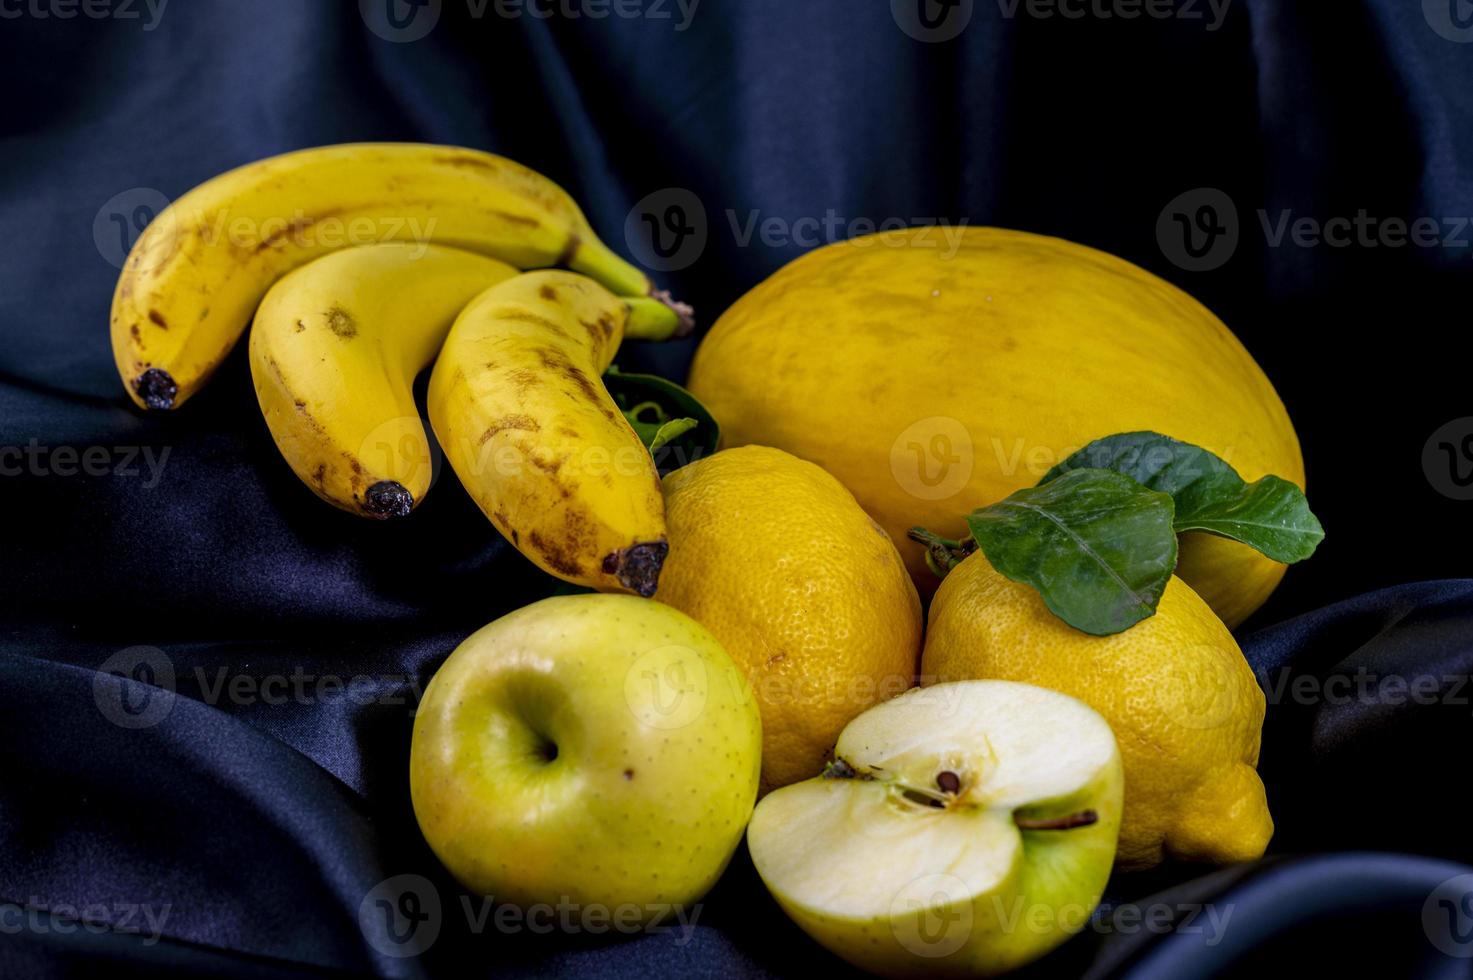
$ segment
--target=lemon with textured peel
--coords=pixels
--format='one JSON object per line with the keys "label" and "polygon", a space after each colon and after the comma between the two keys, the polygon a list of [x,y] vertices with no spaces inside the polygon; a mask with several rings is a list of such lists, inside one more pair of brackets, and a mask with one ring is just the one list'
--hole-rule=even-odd
{"label": "lemon with textured peel", "polygon": [[1274,829],[1257,767],[1266,699],[1231,634],[1203,600],[1180,578],[1170,579],[1155,614],[1121,633],[1093,637],[1069,626],[1049,611],[1036,589],[1003,577],[977,552],[953,568],[943,580],[931,606],[920,678],[923,684],[975,678],[1012,680],[1041,686],[1077,697],[1107,718],[1116,734],[1124,761],[1126,797],[1117,861],[1124,868],[1155,866],[1166,857],[1218,863],[1252,860],[1262,855]]}
{"label": "lemon with textured peel", "polygon": [[912,687],[923,628],[918,595],[891,538],[858,505],[851,494],[825,470],[779,450],[753,446],[722,451],[669,474],[664,481],[668,552],[657,597],[708,627],[748,676],[764,720],[762,791],[812,776],[824,765],[844,724],[871,706]]}

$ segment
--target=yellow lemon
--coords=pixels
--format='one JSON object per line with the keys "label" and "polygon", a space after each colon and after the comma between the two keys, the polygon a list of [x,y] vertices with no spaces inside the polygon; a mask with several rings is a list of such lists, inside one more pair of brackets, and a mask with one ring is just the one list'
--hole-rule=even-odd
{"label": "yellow lemon", "polygon": [[1116,734],[1124,765],[1126,794],[1117,861],[1122,868],[1149,868],[1167,857],[1227,864],[1261,857],[1274,829],[1256,767],[1266,700],[1234,639],[1212,610],[1180,578],[1171,578],[1155,614],[1122,633],[1101,637],[1078,632],[1050,612],[1035,589],[1003,577],[978,552],[954,567],[941,584],[931,606],[921,670],[922,684],[968,679],[1002,679],[1034,684],[1077,697],[1105,717]]}
{"label": "yellow lemon", "polygon": [[713,633],[746,674],[761,709],[763,735],[762,792],[819,774],[844,726],[866,708],[912,687],[923,632],[918,594],[891,539],[833,476],[816,466],[776,449],[753,446],[723,451],[671,473],[664,481],[669,551],[656,597],[700,622]]}
{"label": "yellow lemon", "polygon": [[[1223,457],[1250,481],[1272,473],[1303,487],[1304,473],[1298,441],[1283,405],[1258,364],[1216,316],[1178,288],[1119,258],[1059,239],[992,228],[925,228],[861,238],[816,250],[793,262],[739,300],[716,323],[698,350],[688,386],[722,422],[726,445],[769,444],[817,463],[838,478],[895,540],[922,590],[934,587],[919,545],[904,540],[906,529],[919,524],[953,539],[964,535],[963,516],[1036,482],[1057,462],[1097,437],[1148,429],[1201,446]],[[1179,572],[1229,625],[1235,625],[1264,602],[1281,578],[1285,567],[1234,541],[1195,533],[1183,538]]]}

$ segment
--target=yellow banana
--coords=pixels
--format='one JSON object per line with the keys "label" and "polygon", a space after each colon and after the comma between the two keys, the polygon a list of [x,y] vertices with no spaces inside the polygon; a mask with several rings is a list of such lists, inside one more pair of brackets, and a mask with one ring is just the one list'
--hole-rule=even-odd
{"label": "yellow banana", "polygon": [[345,510],[379,519],[407,515],[428,490],[432,471],[429,443],[413,397],[414,378],[430,365],[461,309],[485,288],[518,275],[517,269],[497,260],[450,247],[388,242],[345,249],[319,258],[287,274],[270,289],[257,311],[249,342],[251,369],[258,399],[275,442],[296,474],[319,496]]}
{"label": "yellow banana", "polygon": [[198,390],[236,343],[268,288],[283,274],[323,254],[351,245],[396,241],[432,242],[465,248],[525,268],[561,265],[585,273],[620,295],[661,297],[688,327],[690,310],[656,291],[645,275],[600,243],[575,202],[552,181],[510,160],[474,150],[425,144],[370,143],[313,148],[266,159],[223,174],[188,192],[157,216],[134,245],[120,277],[112,304],[111,333],[117,368],[134,402],[149,409],[174,409]]}
{"label": "yellow banana", "polygon": [[600,380],[624,336],[663,340],[673,328],[657,300],[622,300],[585,277],[557,270],[525,274],[492,287],[474,300],[456,320],[432,373],[428,396],[429,418],[449,462],[476,502],[508,540],[541,568],[567,581],[603,590],[628,590],[647,597],[654,593],[667,548],[661,483],[652,459]]}

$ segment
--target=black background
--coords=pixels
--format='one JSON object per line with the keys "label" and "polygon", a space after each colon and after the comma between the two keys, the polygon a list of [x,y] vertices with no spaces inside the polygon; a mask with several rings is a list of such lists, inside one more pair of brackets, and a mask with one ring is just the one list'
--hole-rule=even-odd
{"label": "black background", "polygon": [[[1439,492],[1422,467],[1429,436],[1470,410],[1468,296],[1473,246],[1473,55],[1439,2],[1231,0],[1221,23],[1205,0],[1165,5],[1170,17],[1101,16],[1101,0],[1042,9],[984,0],[956,8],[952,40],[920,42],[902,30],[906,5],[873,0],[701,0],[689,18],[673,0],[629,17],[567,0],[550,19],[456,0],[424,6],[420,40],[385,40],[382,2],[173,0],[157,18],[141,0],[99,16],[38,0],[0,1],[0,230],[0,446],[168,450],[158,484],[141,474],[0,476],[0,686],[0,901],[50,908],[141,901],[171,907],[165,942],[31,928],[0,933],[0,973],[68,973],[103,957],[144,970],[441,972],[463,957],[480,968],[686,975],[830,968],[832,961],[781,919],[739,853],[689,945],[663,935],[622,942],[446,934],[422,958],[387,959],[365,942],[356,914],[365,892],[393,873],[429,875],[451,908],[459,895],[422,848],[407,803],[405,677],[420,683],[467,632],[552,587],[501,541],[448,473],[410,521],[371,526],[320,505],[279,459],[257,410],[242,349],[182,412],[144,418],[123,396],[107,342],[107,317],[120,245],[110,218],[253,159],[306,146],[356,140],[422,140],[490,149],[535,167],[569,189],[607,243],[630,255],[644,247],[624,234],[636,201],[657,212],[681,188],[702,202],[706,246],[658,277],[711,321],[731,301],[812,243],[742,243],[734,230],[755,217],[993,224],[1058,235],[1116,253],[1187,288],[1232,326],[1278,387],[1303,442],[1311,500],[1329,537],[1242,632],[1246,654],[1269,683],[1276,672],[1464,676],[1473,665],[1473,600],[1465,576],[1473,505]],[[1466,975],[1468,960],[1438,955],[1420,925],[1423,902],[1435,884],[1467,868],[1364,850],[1472,860],[1463,790],[1471,709],[1446,684],[1439,706],[1287,704],[1271,707],[1262,768],[1280,830],[1266,864],[1214,873],[1178,868],[1116,882],[1122,900],[1174,887],[1237,905],[1235,940],[1208,948],[1190,936],[1085,936],[1047,963],[1056,974],[1259,968],[1263,963],[1378,964],[1382,975]],[[98,714],[92,674],[108,656],[140,644],[166,652],[181,694],[159,726],[121,731]],[[328,696],[308,704],[198,703],[195,669],[260,678],[274,673],[374,677],[375,704]],[[1433,218],[1446,241],[1434,246],[1271,244],[1264,221],[1353,219],[1361,212],[1377,220]],[[1157,233],[1168,204],[1192,214],[1205,188],[1226,193],[1237,245],[1205,272],[1180,267],[1181,240]],[[690,342],[621,354],[621,363],[682,375]],[[1161,959],[1188,947],[1191,966]]]}

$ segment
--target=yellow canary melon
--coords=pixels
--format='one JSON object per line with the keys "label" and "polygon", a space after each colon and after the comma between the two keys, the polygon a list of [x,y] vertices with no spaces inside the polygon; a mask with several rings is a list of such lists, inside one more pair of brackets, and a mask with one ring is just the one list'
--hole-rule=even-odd
{"label": "yellow canary melon", "polygon": [[[1271,473],[1304,487],[1304,470],[1298,440],[1281,400],[1257,363],[1223,323],[1183,290],[1115,256],[1056,238],[994,228],[969,228],[949,238],[930,228],[888,232],[827,246],[795,260],[741,298],[716,322],[697,352],[688,385],[721,422],[724,445],[767,444],[816,463],[839,479],[899,546],[916,583],[926,595],[936,588],[921,545],[906,540],[907,529],[918,524],[952,538],[965,535],[964,515],[1036,483],[1052,466],[1097,437],[1149,429],[1205,448],[1225,459],[1249,482]],[[1268,599],[1285,568],[1240,543],[1200,533],[1183,535],[1178,573],[1228,625],[1235,626]]]}

